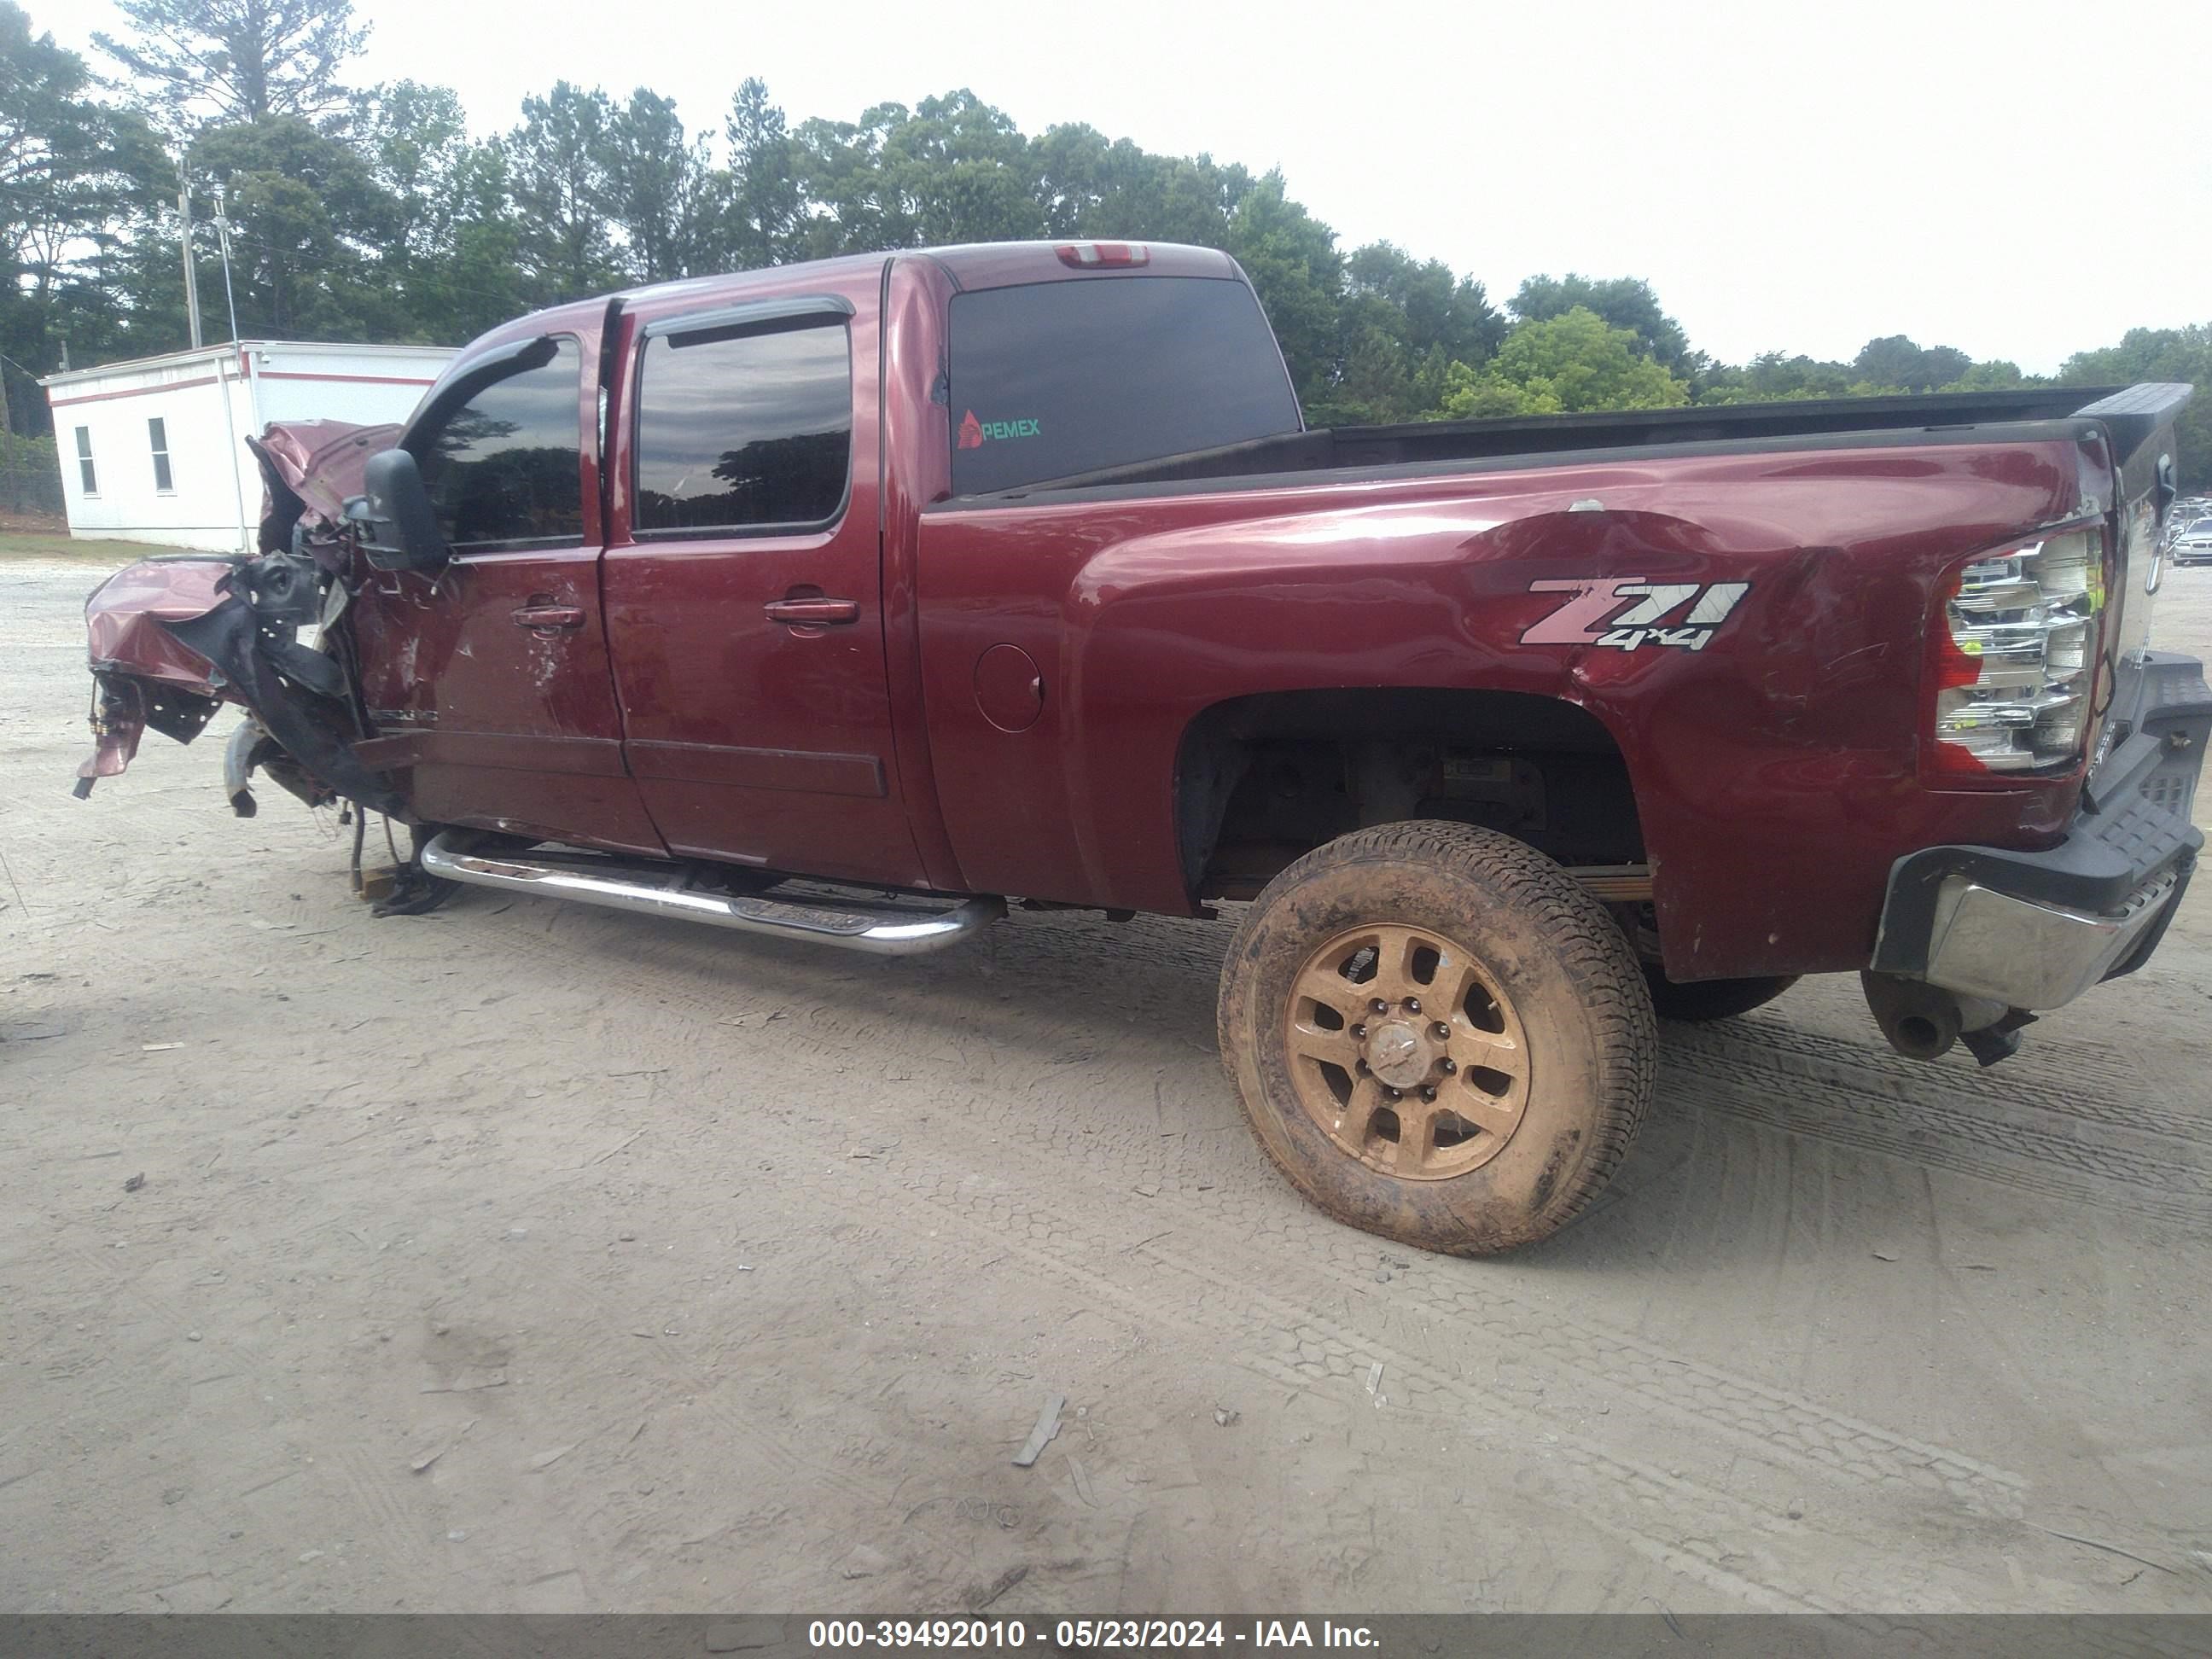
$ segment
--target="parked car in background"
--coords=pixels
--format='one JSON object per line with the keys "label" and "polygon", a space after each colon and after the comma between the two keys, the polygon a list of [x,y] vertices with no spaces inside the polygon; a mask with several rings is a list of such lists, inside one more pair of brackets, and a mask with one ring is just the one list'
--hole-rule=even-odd
{"label": "parked car in background", "polygon": [[1712,1018],[1756,1007],[1808,972],[1861,972],[1878,1027],[1903,1054],[2002,1059],[2032,1018],[2146,961],[2172,917],[2203,840],[2188,817],[2212,714],[2199,663],[2148,646],[2181,386],[2024,391],[1309,431],[1257,298],[1233,260],[1199,248],[1081,242],[991,246],[854,258],[648,288],[524,317],[468,347],[398,434],[275,429],[261,441],[271,501],[258,558],[138,564],[89,603],[97,745],[80,787],[123,769],[145,725],[189,740],[225,700],[246,705],[225,787],[246,812],[255,768],[311,802],[342,798],[412,827],[415,856],[391,909],[422,910],[469,884],[880,952],[933,949],[1026,904],[1198,915],[1244,903],[1217,1006],[1220,1053],[1261,1146],[1295,1185],[1337,1218],[1409,1244],[1471,1254],[1540,1240],[1586,1208],[1617,1169],[1652,1092],[1659,1013]]}
{"label": "parked car in background", "polygon": [[2170,556],[2177,565],[2212,564],[2212,513],[2187,522],[2170,544]]}

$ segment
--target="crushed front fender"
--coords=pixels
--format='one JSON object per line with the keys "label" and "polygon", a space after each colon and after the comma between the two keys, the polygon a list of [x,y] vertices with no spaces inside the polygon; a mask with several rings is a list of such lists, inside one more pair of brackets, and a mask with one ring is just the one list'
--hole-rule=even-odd
{"label": "crushed front fender", "polygon": [[76,794],[83,798],[98,778],[119,774],[128,765],[147,725],[187,744],[205,726],[221,701],[236,702],[250,711],[269,738],[313,783],[372,811],[401,817],[404,806],[382,775],[363,766],[353,755],[343,698],[344,678],[332,659],[298,645],[289,627],[266,626],[244,596],[246,562],[237,558],[186,556],[148,560],[123,569],[96,589],[86,605],[89,664],[98,685],[93,717],[95,751],[79,769]]}

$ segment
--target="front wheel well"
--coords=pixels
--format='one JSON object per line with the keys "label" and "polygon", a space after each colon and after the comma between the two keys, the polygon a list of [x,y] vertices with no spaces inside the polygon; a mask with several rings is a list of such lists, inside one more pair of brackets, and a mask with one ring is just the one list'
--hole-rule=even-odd
{"label": "front wheel well", "polygon": [[1307,852],[1352,830],[1411,819],[1449,820],[1496,830],[1528,843],[1565,866],[1640,865],[1646,857],[1627,765],[1610,732],[1586,709],[1555,698],[1512,692],[1449,689],[1357,688],[1261,694],[1213,704],[1192,720],[1179,747],[1175,783],[1177,842],[1185,882],[1194,900],[1250,898],[1275,874]]}

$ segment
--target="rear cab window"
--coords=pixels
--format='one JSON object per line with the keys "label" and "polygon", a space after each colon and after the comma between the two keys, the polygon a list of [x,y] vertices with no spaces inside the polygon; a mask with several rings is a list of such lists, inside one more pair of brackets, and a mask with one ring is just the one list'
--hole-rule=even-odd
{"label": "rear cab window", "polygon": [[951,300],[949,368],[952,492],[957,495],[984,495],[1094,471],[1302,429],[1302,416],[1279,349],[1253,290],[1232,278],[1119,276],[1057,281],[961,293]]}

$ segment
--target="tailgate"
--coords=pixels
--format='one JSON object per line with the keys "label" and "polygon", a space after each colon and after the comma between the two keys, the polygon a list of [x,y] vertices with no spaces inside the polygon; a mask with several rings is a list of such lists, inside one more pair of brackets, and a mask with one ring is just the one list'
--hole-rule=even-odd
{"label": "tailgate", "polygon": [[[2087,404],[2077,415],[2101,424],[2110,442],[2116,483],[2112,509],[2119,537],[2116,591],[2108,599],[2116,610],[2108,634],[2111,693],[2087,786],[2093,802],[2139,787],[2155,797],[2163,793],[2160,754],[2172,737],[2202,742],[2194,727],[2212,708],[2199,664],[2191,658],[2151,649],[2152,620],[2169,559],[2161,542],[2178,493],[2176,419],[2193,393],[2187,384],[2143,383]],[[2188,816],[2191,802],[2185,798],[2160,801]]]}

